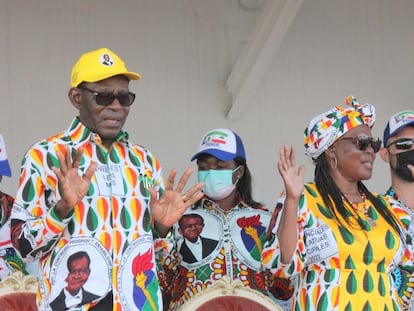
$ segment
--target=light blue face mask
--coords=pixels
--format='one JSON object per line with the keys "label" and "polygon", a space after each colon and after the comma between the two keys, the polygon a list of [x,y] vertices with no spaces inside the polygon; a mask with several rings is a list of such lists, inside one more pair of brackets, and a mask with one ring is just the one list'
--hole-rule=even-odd
{"label": "light blue face mask", "polygon": [[234,185],[232,179],[233,173],[237,171],[241,167],[239,166],[233,170],[214,170],[198,171],[198,182],[204,182],[204,186],[203,191],[208,197],[214,200],[220,200],[225,198],[230,195],[235,188],[238,181],[238,179]]}

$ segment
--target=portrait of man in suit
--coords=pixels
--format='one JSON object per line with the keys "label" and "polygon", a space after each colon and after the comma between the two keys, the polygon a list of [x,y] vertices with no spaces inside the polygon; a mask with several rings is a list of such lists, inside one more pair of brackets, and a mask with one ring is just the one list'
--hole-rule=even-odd
{"label": "portrait of man in suit", "polygon": [[185,214],[179,221],[179,227],[178,231],[183,237],[183,242],[179,250],[183,260],[188,263],[194,263],[200,261],[206,257],[217,247],[218,241],[201,236],[201,234],[205,225],[203,217],[198,214]]}
{"label": "portrait of man in suit", "polygon": [[67,263],[68,274],[65,280],[67,285],[54,300],[50,304],[52,310],[57,311],[70,309],[79,305],[83,305],[100,297],[100,296],[94,294],[87,291],[83,287],[88,280],[91,271],[90,268],[90,258],[87,252],[83,251],[79,251],[69,256]]}
{"label": "portrait of man in suit", "polygon": [[106,65],[108,66],[113,65],[113,61],[111,60],[109,55],[108,54],[104,54],[103,56],[103,60],[102,64]]}

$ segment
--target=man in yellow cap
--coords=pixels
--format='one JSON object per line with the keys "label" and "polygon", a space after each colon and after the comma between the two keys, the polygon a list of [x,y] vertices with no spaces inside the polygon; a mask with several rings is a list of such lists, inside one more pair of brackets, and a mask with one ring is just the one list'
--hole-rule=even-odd
{"label": "man in yellow cap", "polygon": [[[153,243],[153,231],[162,236],[181,216],[187,207],[201,198],[202,183],[190,188],[185,194],[181,194],[193,169],[186,170],[174,191],[175,170],[171,171],[165,186],[159,161],[148,149],[131,142],[123,126],[136,96],[129,89],[129,80],[139,80],[142,76],[127,69],[122,59],[111,50],[103,48],[83,54],[74,66],[72,72],[69,99],[80,114],[74,118],[67,130],[36,143],[28,151],[23,160],[21,177],[12,215],[12,241],[25,258],[39,259],[40,283],[37,302],[39,310],[50,310],[50,304],[60,293],[65,286],[65,279],[68,273],[66,262],[71,255],[82,250],[87,251],[91,258],[91,270],[84,290],[97,294],[98,298],[85,299],[80,291],[75,297],[65,292],[65,310],[162,310],[162,301],[156,273]],[[76,274],[80,283],[87,271],[80,269]]]}

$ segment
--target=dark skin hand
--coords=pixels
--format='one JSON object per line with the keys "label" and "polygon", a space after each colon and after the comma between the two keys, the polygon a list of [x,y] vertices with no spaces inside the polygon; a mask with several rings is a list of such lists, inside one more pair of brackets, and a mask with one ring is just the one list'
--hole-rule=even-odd
{"label": "dark skin hand", "polygon": [[166,235],[171,226],[179,220],[187,208],[202,198],[203,194],[201,191],[205,183],[199,183],[186,191],[184,195],[181,194],[187,182],[194,170],[193,168],[188,168],[181,177],[175,191],[173,189],[176,175],[176,171],[174,168],[169,175],[166,184],[165,191],[161,197],[157,199],[158,193],[152,188],[150,189],[151,197],[150,205],[151,211],[155,221],[158,233],[162,237]]}
{"label": "dark skin hand", "polygon": [[[192,187],[183,194],[182,193],[194,169],[189,167],[184,173],[180,179],[175,190],[173,190],[176,176],[176,171],[174,168],[169,174],[163,195],[160,198],[158,193],[154,188],[150,188],[150,209],[160,235],[161,236],[165,235],[173,224],[179,220],[187,208],[202,198],[203,194],[201,191],[204,185],[203,183],[199,183]],[[53,167],[52,170],[56,174],[58,181],[58,187],[61,197],[55,207],[55,211],[58,217],[62,219],[66,218],[73,210],[75,205],[79,203],[83,198],[87,194],[92,177],[97,167],[97,163],[92,161],[90,165],[83,176],[79,176],[78,170],[83,153],[83,148],[80,149],[72,161],[71,155],[69,147],[65,147],[65,154],[58,153],[57,155],[60,165],[60,169]]]}
{"label": "dark skin hand", "polygon": [[83,153],[83,148],[80,148],[72,163],[71,155],[69,147],[65,146],[65,156],[58,152],[57,155],[60,165],[60,171],[57,167],[52,167],[53,172],[55,173],[58,179],[58,187],[61,198],[57,203],[55,207],[55,211],[58,217],[62,219],[66,218],[72,211],[75,205],[80,202],[87,193],[92,176],[93,176],[97,166],[97,162],[92,162],[83,176],[79,176],[78,171],[79,166]]}

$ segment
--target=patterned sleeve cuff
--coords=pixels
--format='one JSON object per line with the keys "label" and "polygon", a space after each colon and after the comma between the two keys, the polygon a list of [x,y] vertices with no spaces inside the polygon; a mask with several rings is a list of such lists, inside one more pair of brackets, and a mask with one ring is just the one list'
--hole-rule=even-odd
{"label": "patterned sleeve cuff", "polygon": [[57,234],[58,234],[64,230],[64,229],[72,218],[74,213],[73,209],[66,218],[62,219],[56,214],[55,207],[54,207],[49,210],[48,216],[47,214],[46,216],[45,223],[49,231],[53,232]]}

